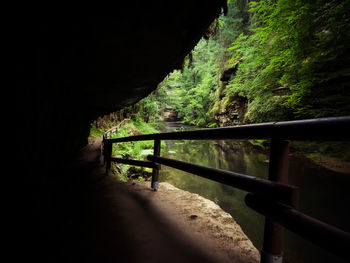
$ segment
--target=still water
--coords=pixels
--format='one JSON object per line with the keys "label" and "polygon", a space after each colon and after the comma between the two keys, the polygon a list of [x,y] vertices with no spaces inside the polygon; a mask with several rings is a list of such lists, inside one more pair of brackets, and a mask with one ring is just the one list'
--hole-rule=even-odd
{"label": "still water", "polygon": [[[350,232],[349,190],[350,184],[350,174],[339,174],[316,165],[307,159],[290,156],[289,163],[289,183],[300,187],[300,198],[299,211]],[[268,178],[268,154],[253,147],[245,141],[234,140],[216,141],[200,141],[190,140],[188,141],[166,141],[166,149],[162,152],[161,156],[193,163],[226,170],[232,171],[262,178]],[[160,181],[168,182],[181,189],[196,193],[213,201],[232,216],[239,224],[257,248],[261,250],[263,237],[264,217],[245,206],[244,199],[246,193],[222,184],[168,167],[163,165],[160,171]],[[288,231],[285,231],[284,242],[284,263],[295,262],[344,262]],[[180,123],[163,123],[161,130],[164,132],[182,129],[193,129],[193,127],[184,125]]]}

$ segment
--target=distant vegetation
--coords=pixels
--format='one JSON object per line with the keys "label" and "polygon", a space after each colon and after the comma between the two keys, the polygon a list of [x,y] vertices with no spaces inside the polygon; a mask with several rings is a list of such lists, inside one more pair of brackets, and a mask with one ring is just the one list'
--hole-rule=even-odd
{"label": "distant vegetation", "polygon": [[228,14],[215,20],[204,37],[186,59],[182,71],[176,70],[167,77],[153,94],[139,103],[139,115],[147,118],[161,113],[165,106],[173,108],[186,123],[204,127],[222,126],[236,124],[232,120],[236,118],[238,123],[250,123],[347,115],[350,115],[350,7],[350,1],[317,0],[311,1],[280,0],[276,1],[266,0],[257,1],[232,0],[228,4]]}
{"label": "distant vegetation", "polygon": [[[166,110],[172,109],[185,123],[201,127],[213,127],[262,122],[350,115],[350,1],[324,0],[297,1],[293,0],[262,0],[258,1],[232,0],[228,2],[228,13],[217,18],[208,29],[205,35],[184,61],[183,69],[174,71],[166,77],[156,90],[147,97],[136,104],[111,115],[105,120],[97,121],[92,133],[99,137],[104,129],[126,117],[138,120],[126,128],[132,133],[132,125],[141,132],[150,133],[156,132],[151,130],[144,131],[141,122],[148,123],[159,121]],[[349,162],[350,155],[343,153],[350,149],[349,143],[325,144],[321,147],[316,143],[295,143],[293,149],[308,153],[313,156],[319,154],[338,158]],[[143,149],[152,147],[151,142],[142,142],[119,147],[118,154],[134,156]],[[122,129],[117,136],[128,135]],[[264,147],[259,142],[255,142],[256,146]]]}
{"label": "distant vegetation", "polygon": [[[148,141],[140,141],[121,143],[117,143],[113,144],[113,148],[112,153],[113,156],[119,156],[123,158],[139,159],[143,150],[150,149],[154,149],[153,148],[154,140]],[[130,122],[130,123],[123,126],[119,129],[117,134],[112,135],[111,138],[118,138],[136,135],[155,133],[160,132],[151,125],[146,123],[140,119],[136,120]]]}
{"label": "distant vegetation", "polygon": [[[138,141],[132,142],[114,143],[112,150],[112,156],[116,156],[125,159],[142,160],[146,160],[146,156],[153,153],[154,140],[148,141]],[[136,118],[129,123],[121,127],[116,134],[112,134],[110,138],[118,138],[138,135],[145,134],[158,133],[159,131],[151,124],[144,122],[141,118]],[[117,176],[121,181],[125,181],[129,179],[139,180],[150,179],[152,169],[150,168],[136,167],[128,165],[121,164],[119,165],[113,164],[112,170]],[[165,150],[165,142],[163,141],[161,145],[162,149]]]}

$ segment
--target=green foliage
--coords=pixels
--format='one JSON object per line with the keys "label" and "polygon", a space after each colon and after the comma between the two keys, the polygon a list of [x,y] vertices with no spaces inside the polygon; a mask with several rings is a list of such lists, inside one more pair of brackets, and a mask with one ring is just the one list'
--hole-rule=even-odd
{"label": "green foliage", "polygon": [[[145,156],[141,155],[142,151],[149,149],[153,149],[154,143],[151,139],[150,141],[141,141],[129,142],[117,143],[113,144],[112,155],[121,156],[124,158],[129,158],[143,160]],[[136,135],[145,134],[158,133],[159,131],[155,129],[152,125],[146,123],[141,119],[137,119],[130,122],[130,123],[123,126],[119,129],[117,133],[110,138],[118,138],[131,136]],[[163,141],[161,146],[164,150],[165,144]]]}
{"label": "green foliage", "polygon": [[162,89],[167,89],[168,99],[167,107],[170,107],[177,112],[179,117],[184,119],[184,122],[198,126],[206,126],[209,120],[209,113],[214,101],[214,92],[217,88],[218,74],[217,54],[219,49],[217,41],[211,40],[206,40],[202,39],[192,52],[193,60],[191,65],[187,60],[183,72],[175,71],[164,80],[162,84]]}
{"label": "green foliage", "polygon": [[239,93],[245,94],[250,101],[246,120],[253,122],[299,118],[309,118],[345,115],[350,113],[349,67],[344,66],[350,64],[349,55],[349,47],[346,43],[350,43],[348,23],[349,18],[349,7],[350,1],[320,1],[263,0],[250,3],[254,22],[250,35],[242,34],[234,41],[229,50],[233,52],[231,63],[242,57],[243,62],[239,64],[239,68],[235,77],[227,87],[227,97]]}
{"label": "green foliage", "polygon": [[106,131],[106,129],[100,129],[92,127],[91,126],[90,133],[90,137],[95,138],[102,137],[103,135]]}
{"label": "green foliage", "polygon": [[158,99],[159,91],[156,90],[156,91],[152,93],[148,96],[134,105],[132,107],[131,112],[135,112],[132,115],[132,119],[137,119],[135,120],[141,119],[146,122],[153,122],[156,120],[156,116],[161,112]]}
{"label": "green foliage", "polygon": [[[217,18],[209,28],[210,36],[208,40],[202,38],[186,60],[182,71],[176,70],[167,76],[156,91],[138,104],[135,117],[141,118],[147,122],[153,120],[166,109],[173,109],[186,123],[198,126],[215,126],[214,114],[236,107],[234,104],[238,97],[246,97],[248,101],[248,108],[244,118],[245,123],[249,123],[346,115],[350,115],[350,44],[350,7],[350,1],[316,0],[306,1],[296,0],[262,0],[258,1],[232,0],[228,2],[228,15]],[[227,85],[219,80],[223,72],[230,68],[237,68]]]}
{"label": "green foliage", "polygon": [[123,172],[121,173],[117,172],[116,164],[113,161],[111,164],[112,169],[110,170],[114,171],[114,175],[116,176],[119,181],[123,182],[127,182],[128,180],[127,175],[126,177],[126,173],[127,169],[131,166],[127,165],[121,165],[122,170]]}
{"label": "green foliage", "polygon": [[217,107],[216,103],[220,89],[223,85],[219,80],[224,69],[226,61],[230,59],[232,52],[226,49],[241,32],[246,32],[249,21],[249,13],[246,7],[246,1],[238,0],[229,2],[228,16],[221,16],[213,22],[209,31],[213,32],[209,40],[201,39],[190,55],[186,59],[182,70],[176,70],[167,76],[154,93],[145,99],[138,103],[135,117],[143,118],[147,123],[149,120],[149,116],[160,116],[165,109],[171,109],[178,113],[178,117],[183,118],[184,122],[193,125],[204,127],[209,125],[213,126],[212,111],[213,107]]}

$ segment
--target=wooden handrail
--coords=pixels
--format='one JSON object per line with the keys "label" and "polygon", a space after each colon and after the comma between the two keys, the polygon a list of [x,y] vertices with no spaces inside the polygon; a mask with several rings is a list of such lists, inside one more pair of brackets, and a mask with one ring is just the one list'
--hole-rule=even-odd
{"label": "wooden handrail", "polygon": [[[235,187],[248,192],[246,204],[256,211],[266,216],[263,248],[261,252],[261,263],[282,262],[282,243],[283,229],[281,225],[308,240],[344,259],[348,259],[347,250],[335,248],[335,244],[344,244],[344,247],[350,247],[350,233],[341,230],[303,214],[294,209],[298,206],[298,192],[295,186],[287,185],[289,140],[350,141],[350,116],[338,117],[291,121],[245,125],[189,131],[161,133],[109,139],[104,135],[105,155],[107,174],[112,161],[154,168],[151,187],[156,191],[158,187],[158,175],[161,164],[181,170]],[[269,178],[265,180],[249,176],[170,159],[160,157],[160,146],[161,140],[221,140],[223,139],[271,139]],[[122,159],[111,156],[113,143],[135,141],[150,140],[155,140],[154,154],[147,157],[150,162]],[[316,233],[320,237],[327,237],[325,241],[318,241],[315,237]]]}
{"label": "wooden handrail", "polygon": [[112,152],[112,144],[107,142],[109,136],[113,133],[117,133],[120,127],[130,122],[130,119],[125,119],[122,121],[117,125],[111,128],[104,133],[103,138],[103,143],[102,148],[101,150],[104,157],[103,159],[105,164],[107,161],[106,168],[107,173],[111,166],[111,157],[110,159]]}
{"label": "wooden handrail", "polygon": [[130,119],[125,119],[121,121],[118,125],[111,128],[104,133],[103,138],[103,139],[107,139],[107,137],[114,133],[117,133],[120,127],[122,127],[124,125],[129,123],[130,121]]}
{"label": "wooden handrail", "polygon": [[298,187],[271,181],[247,175],[219,169],[198,165],[167,158],[148,155],[147,159],[153,162],[161,164],[209,179],[245,191],[265,196],[291,206],[296,206],[298,197]]}
{"label": "wooden handrail", "polygon": [[280,203],[270,202],[270,200],[264,200],[261,196],[257,196],[252,194],[246,194],[245,201],[246,205],[257,212],[269,218],[271,218],[289,230],[319,246],[325,248],[329,251],[339,256],[344,259],[349,259],[350,257],[348,251],[343,248],[349,247],[350,241],[350,234],[340,229],[325,223],[321,221],[306,215],[290,207]]}
{"label": "wooden handrail", "polygon": [[212,140],[235,139],[262,139],[277,138],[281,140],[316,140],[339,141],[346,141],[350,140],[350,116],[346,116],[344,117],[340,117],[313,119],[292,121],[243,125],[219,128],[199,129],[201,130],[161,133],[140,135],[127,137],[110,139],[111,143],[134,141],[153,140]]}

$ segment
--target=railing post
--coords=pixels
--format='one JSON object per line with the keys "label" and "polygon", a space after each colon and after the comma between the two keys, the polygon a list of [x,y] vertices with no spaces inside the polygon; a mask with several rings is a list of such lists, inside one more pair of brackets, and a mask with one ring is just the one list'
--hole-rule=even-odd
{"label": "railing post", "polygon": [[105,141],[106,137],[105,139],[105,134],[103,135],[102,144],[102,148],[101,146],[102,150],[101,148],[103,159],[103,166],[105,164],[106,160],[105,145]]}
{"label": "railing post", "polygon": [[[263,247],[261,253],[261,263],[282,263],[283,255],[283,227],[275,222],[274,220],[267,218],[265,220],[264,236]],[[289,141],[271,138],[270,152],[269,173],[269,180],[282,183],[287,183],[288,179],[288,161],[289,145]]]}
{"label": "railing post", "polygon": [[[159,166],[155,166],[153,169],[152,176],[151,187],[155,192],[158,188],[159,184],[158,180],[159,176],[159,167],[161,166],[157,165]],[[161,140],[157,139],[155,140],[154,141],[154,156],[160,156],[161,142]]]}
{"label": "railing post", "polygon": [[105,140],[105,154],[106,170],[106,174],[107,176],[111,167],[111,163],[112,149],[112,143],[108,141],[110,140]]}

